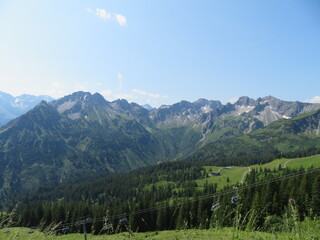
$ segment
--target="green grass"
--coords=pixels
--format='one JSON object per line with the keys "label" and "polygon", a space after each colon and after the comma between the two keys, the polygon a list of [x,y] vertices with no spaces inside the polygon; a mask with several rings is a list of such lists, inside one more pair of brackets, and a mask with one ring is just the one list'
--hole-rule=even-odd
{"label": "green grass", "polygon": [[300,167],[304,167],[302,168],[307,169],[313,166],[314,167],[319,168],[320,166],[320,155],[314,155],[314,156],[299,158],[294,158],[286,159],[288,158],[277,159],[271,162],[261,165],[255,165],[251,166],[252,169],[256,169],[260,168],[264,169],[265,168],[273,170],[274,168],[278,169],[280,163],[282,167],[286,166],[288,168],[295,169],[299,169]]}
{"label": "green grass", "polygon": [[[191,229],[176,231],[166,231],[142,233],[132,233],[131,235],[127,232],[111,235],[103,235],[95,236],[87,233],[87,240],[120,240],[131,239],[140,240],[144,239],[155,240],[184,240],[182,239],[190,240],[205,239],[203,240],[216,239],[222,240],[237,239],[259,239],[263,240],[272,239],[319,239],[319,223],[313,222],[314,227],[305,229],[301,234],[291,233],[270,233],[254,231],[255,232],[244,231],[240,231],[233,228],[221,228],[205,230]],[[33,234],[27,234],[30,229],[24,228],[11,228],[9,229],[1,229],[0,234],[0,239],[7,240],[13,239],[36,240],[77,240],[84,239],[83,234],[72,234],[57,236],[50,236],[35,230]],[[3,232],[7,230],[11,230],[8,234]]]}
{"label": "green grass", "polygon": [[[249,167],[252,169],[271,169],[269,170],[277,169],[280,163],[283,168],[285,166],[294,169],[298,169],[302,167],[306,169],[311,167],[311,166],[319,168],[320,166],[320,155],[315,155],[308,157],[300,158],[286,159],[288,158],[277,159],[271,162],[261,165],[253,165]],[[232,185],[238,183],[242,180],[243,175],[248,171],[248,167],[240,167],[230,166],[230,170],[226,170],[223,168],[221,168],[221,176],[210,176],[206,178],[197,180],[196,181],[199,187],[203,187],[206,181],[209,183],[218,183],[218,190],[219,190],[228,185]],[[218,171],[221,167],[213,166],[205,166],[206,172],[209,173],[209,170]],[[229,178],[230,182],[227,182],[227,178]]]}
{"label": "green grass", "polygon": [[[241,181],[243,175],[248,169],[247,167],[243,167],[231,166],[229,170],[222,168],[214,166],[205,166],[204,168],[209,175],[211,168],[213,171],[217,171],[220,169],[221,176],[209,176],[206,178],[196,180],[197,185],[202,188],[205,184],[207,181],[209,184],[216,183],[217,183],[218,189],[219,190],[228,185],[233,185]],[[226,180],[229,179],[229,182]]]}
{"label": "green grass", "polygon": [[159,187],[165,187],[169,185],[171,185],[175,186],[175,182],[167,181],[160,181],[153,184],[149,184],[144,187],[145,189],[150,191],[152,190],[152,186]]}
{"label": "green grass", "polygon": [[312,166],[315,167],[320,167],[320,155],[316,155],[314,156],[307,157],[303,158],[289,159],[287,159],[291,161],[287,163],[287,167],[294,168],[300,168],[302,166],[304,168],[308,168]]}

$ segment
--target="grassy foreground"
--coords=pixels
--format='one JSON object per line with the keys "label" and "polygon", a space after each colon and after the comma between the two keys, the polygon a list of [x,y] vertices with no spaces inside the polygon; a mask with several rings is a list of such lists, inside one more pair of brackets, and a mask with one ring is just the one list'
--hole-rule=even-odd
{"label": "grassy foreground", "polygon": [[[263,240],[268,239],[308,239],[313,240],[320,239],[319,225],[318,227],[312,228],[312,232],[308,231],[299,234],[297,233],[274,233],[276,234],[261,232],[255,232],[239,231],[232,228],[225,228],[205,230],[193,229],[174,231],[165,231],[145,233],[134,233],[130,236],[128,232],[121,233],[113,235],[105,235],[95,236],[87,233],[87,240],[122,240],[131,239],[140,240],[144,239],[155,240],[184,240],[182,239],[190,240],[205,239],[203,240],[216,239],[222,240],[233,239],[259,239]],[[3,228],[0,233],[0,239],[7,240],[11,239],[38,240],[79,240],[84,239],[83,234],[72,234],[57,236],[50,236],[35,230],[33,233],[27,233],[32,229],[24,228]]]}

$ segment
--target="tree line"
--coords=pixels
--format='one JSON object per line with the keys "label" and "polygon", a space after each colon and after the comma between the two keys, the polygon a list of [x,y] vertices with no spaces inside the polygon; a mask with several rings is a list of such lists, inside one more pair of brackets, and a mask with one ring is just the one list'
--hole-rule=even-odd
{"label": "tree line", "polygon": [[[243,187],[249,187],[238,191],[230,186],[223,189],[227,194],[216,193],[217,185],[206,183],[203,188],[199,188],[194,180],[205,177],[206,173],[202,167],[188,162],[176,162],[139,170],[124,174],[105,177],[94,180],[60,186],[54,189],[41,189],[35,194],[31,194],[15,201],[6,213],[0,213],[0,224],[8,226],[24,226],[29,227],[40,226],[43,230],[49,226],[55,226],[58,230],[66,226],[70,227],[70,232],[82,232],[81,226],[76,226],[77,222],[86,218],[93,219],[87,226],[88,232],[98,234],[123,230],[138,231],[170,230],[175,229],[220,227],[235,226],[242,229],[274,231],[281,231],[289,227],[287,222],[301,221],[306,218],[319,219],[320,213],[320,176],[318,171],[303,174],[305,169],[294,170],[280,167],[274,170],[266,169],[252,170],[246,177]],[[300,174],[276,181],[272,181],[275,177],[288,176],[296,173]],[[119,221],[124,218],[128,219],[125,226],[120,226]],[[232,203],[232,198],[236,196],[239,199]],[[214,204],[219,205],[212,210]],[[106,226],[111,226],[106,230]],[[210,196],[205,198],[201,196]]]}

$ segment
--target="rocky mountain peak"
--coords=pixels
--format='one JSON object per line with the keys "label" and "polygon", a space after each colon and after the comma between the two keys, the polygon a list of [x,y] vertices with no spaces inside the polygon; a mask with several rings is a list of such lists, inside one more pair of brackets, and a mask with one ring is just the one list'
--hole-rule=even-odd
{"label": "rocky mountain peak", "polygon": [[272,101],[279,100],[281,100],[277,98],[270,95],[266,96],[261,99],[266,100]]}
{"label": "rocky mountain peak", "polygon": [[201,106],[204,106],[208,104],[210,102],[206,99],[202,98],[199,99],[193,102],[193,104]]}
{"label": "rocky mountain peak", "polygon": [[175,104],[173,104],[171,108],[174,110],[178,111],[183,110],[184,110],[188,109],[192,107],[192,104],[189,102],[185,100],[183,100]]}
{"label": "rocky mountain peak", "polygon": [[111,103],[114,107],[121,108],[123,110],[129,110],[131,107],[128,101],[124,99],[120,99],[116,100]]}
{"label": "rocky mountain peak", "polygon": [[50,103],[53,106],[57,108],[62,105],[68,103],[67,105],[70,105],[70,103],[74,104],[79,103],[84,104],[88,103],[93,104],[100,104],[104,105],[109,103],[104,99],[102,95],[98,93],[93,94],[93,95],[89,92],[78,91],[57,100]]}
{"label": "rocky mountain peak", "polygon": [[119,114],[124,114],[131,117],[135,119],[139,122],[143,122],[147,124],[148,125],[147,121],[149,121],[149,110],[148,110],[141,106],[135,103],[129,103],[127,100],[123,99],[119,99],[115,101],[114,101],[110,104],[114,112],[118,113]]}
{"label": "rocky mountain peak", "polygon": [[271,105],[277,105],[285,103],[289,103],[291,102],[281,100],[275,97],[271,96],[268,96],[261,98],[261,102],[262,104],[267,103],[269,103]]}
{"label": "rocky mountain peak", "polygon": [[92,96],[93,101],[98,102],[104,104],[108,103],[110,102],[106,101],[104,97],[99,93],[94,93]]}
{"label": "rocky mountain peak", "polygon": [[143,106],[142,104],[142,107],[150,111],[151,110],[155,108],[153,107],[152,106],[148,104],[144,104]]}
{"label": "rocky mountain peak", "polygon": [[239,98],[235,104],[237,106],[255,106],[257,105],[257,101],[253,99],[248,97],[249,96],[243,96]]}
{"label": "rocky mountain peak", "polygon": [[58,100],[50,102],[50,105],[56,109],[59,113],[65,115],[69,118],[73,120],[81,118],[89,119],[93,118],[95,119],[100,113],[106,111],[102,109],[109,108],[109,103],[103,97],[103,96],[98,93],[92,94],[89,92],[80,91],[66,96]]}
{"label": "rocky mountain peak", "polygon": [[89,92],[80,91],[76,92],[75,92],[60,99],[57,101],[73,101],[78,100],[76,101],[86,100],[84,99],[89,98],[93,95]]}
{"label": "rocky mountain peak", "polygon": [[209,100],[202,98],[201,98],[196,101],[192,103],[195,107],[199,107],[202,108],[207,107],[208,109],[208,107],[212,109],[215,108],[221,107],[222,105],[222,103],[220,101],[216,100]]}

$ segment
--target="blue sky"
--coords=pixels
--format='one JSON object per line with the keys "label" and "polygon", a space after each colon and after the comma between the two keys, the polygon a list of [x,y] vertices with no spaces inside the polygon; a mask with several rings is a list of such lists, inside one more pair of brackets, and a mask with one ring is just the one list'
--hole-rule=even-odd
{"label": "blue sky", "polygon": [[102,93],[108,101],[124,98],[131,102],[142,104],[148,103],[154,106],[173,103],[183,100],[194,101],[200,98],[219,100],[225,103],[245,95],[255,98],[270,95],[286,100],[291,100],[320,102],[320,1],[316,0],[219,0],[112,0],[0,0],[0,90],[15,95],[26,93],[38,95],[45,94],[57,98],[79,90]]}

